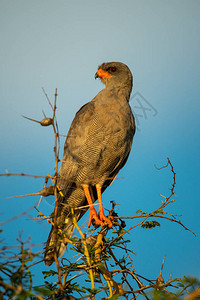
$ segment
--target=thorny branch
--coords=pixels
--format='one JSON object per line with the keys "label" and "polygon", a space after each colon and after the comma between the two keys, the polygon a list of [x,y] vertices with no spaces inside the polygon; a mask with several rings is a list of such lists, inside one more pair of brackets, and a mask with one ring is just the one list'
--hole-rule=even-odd
{"label": "thorny branch", "polygon": [[[141,213],[140,215],[136,216],[129,216],[125,217],[125,216],[116,217],[114,218],[127,219],[132,219],[143,218],[143,220],[137,224],[131,227],[120,235],[120,236],[115,239],[117,239],[121,237],[128,232],[138,226],[142,226],[148,218],[159,218],[169,220],[169,221],[177,223],[183,227],[184,229],[189,231],[196,236],[195,233],[185,226],[181,221],[176,219],[177,215],[170,214],[163,210],[166,206],[175,201],[175,200],[170,198],[174,195],[175,195],[174,188],[175,190],[176,181],[174,180],[176,180],[175,176],[176,174],[174,170],[173,166],[169,158],[167,158],[168,161],[166,165],[160,168],[157,168],[155,165],[156,169],[160,170],[169,166],[171,167],[171,171],[173,175],[173,179],[170,191],[171,191],[170,195],[167,197],[161,195],[165,200],[158,209],[157,209],[151,213],[146,213],[142,212],[139,210]],[[172,217],[167,217],[165,216],[166,214],[171,216]]]}
{"label": "thorny branch", "polygon": [[0,174],[0,176],[22,176],[26,177],[39,178],[45,178],[45,176],[33,175],[22,173],[10,173],[6,171],[6,173],[4,174]]}

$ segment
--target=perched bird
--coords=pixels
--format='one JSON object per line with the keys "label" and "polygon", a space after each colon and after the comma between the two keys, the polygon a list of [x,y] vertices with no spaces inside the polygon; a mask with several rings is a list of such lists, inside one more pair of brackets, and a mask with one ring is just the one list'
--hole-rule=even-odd
{"label": "perched bird", "polygon": [[[73,207],[77,222],[90,207],[89,222],[88,227],[94,218],[96,224],[103,226],[106,224],[112,228],[112,222],[104,215],[101,195],[108,186],[112,183],[119,171],[125,164],[128,158],[132,145],[133,138],[135,131],[135,124],[133,115],[129,104],[129,100],[132,88],[132,75],[129,69],[125,64],[118,62],[108,62],[100,65],[95,75],[95,79],[99,77],[106,87],[98,93],[91,101],[82,106],[75,116],[68,133],[65,144],[61,167],[59,171],[58,184],[58,188],[63,193],[58,194],[59,205],[57,215],[57,224],[68,239],[71,236],[74,229],[71,213],[71,207]],[[54,251],[56,251],[58,256],[62,256],[66,247],[64,240],[58,237],[55,242],[56,229],[52,227],[46,246],[45,261],[45,265],[51,265],[54,260]],[[98,199],[99,206],[99,214],[97,214],[93,204]]]}

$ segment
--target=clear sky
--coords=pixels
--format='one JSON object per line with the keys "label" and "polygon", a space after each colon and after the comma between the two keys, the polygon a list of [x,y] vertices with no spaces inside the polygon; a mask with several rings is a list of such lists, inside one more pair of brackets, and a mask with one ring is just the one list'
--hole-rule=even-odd
{"label": "clear sky", "polygon": [[[137,253],[134,262],[137,272],[154,279],[159,273],[162,260],[166,253],[166,259],[163,274],[166,281],[170,276],[179,277],[186,275],[200,276],[200,220],[199,216],[200,206],[199,191],[200,101],[200,62],[199,58],[200,48],[200,0],[170,0],[154,0],[66,1],[45,1],[0,0],[0,26],[1,36],[0,59],[0,98],[1,116],[0,137],[1,141],[0,154],[0,172],[26,173],[40,175],[53,174],[54,165],[52,129],[43,127],[23,119],[21,114],[37,119],[42,119],[42,109],[48,114],[51,112],[41,88],[44,87],[50,98],[53,99],[54,89],[58,88],[57,115],[61,134],[66,134],[75,113],[84,103],[92,99],[103,86],[100,81],[94,80],[94,75],[99,64],[108,61],[120,61],[126,63],[134,74],[134,89],[130,103],[139,122],[131,155],[125,168],[120,172],[119,177],[103,195],[105,207],[109,208],[109,199],[121,204],[119,208],[119,215],[128,216],[134,215],[138,208],[147,212],[159,207],[162,199],[159,194],[168,195],[173,180],[169,169],[158,171],[153,165],[161,166],[166,164],[166,158],[170,157],[177,175],[176,200],[168,212],[183,215],[181,219],[184,224],[197,234],[196,239],[192,234],[176,224],[163,221],[160,228],[145,230],[139,227],[130,233],[132,250]],[[4,197],[36,192],[42,188],[43,180],[18,177],[0,177],[1,220],[5,220],[28,209],[38,201],[38,197],[8,199]],[[13,245],[19,230],[24,230],[23,237],[32,236],[32,241],[37,244],[46,241],[50,226],[44,223],[40,224],[23,217],[4,226],[5,239]],[[39,208],[48,215],[53,209],[50,200],[44,200]],[[139,107],[141,103],[148,109],[146,119]],[[30,214],[35,218],[38,214],[33,210]],[[127,221],[127,227],[133,225],[133,221]]]}

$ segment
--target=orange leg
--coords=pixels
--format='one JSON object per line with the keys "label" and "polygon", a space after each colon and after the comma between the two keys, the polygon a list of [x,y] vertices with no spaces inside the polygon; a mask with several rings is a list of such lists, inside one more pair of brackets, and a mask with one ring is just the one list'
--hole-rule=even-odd
{"label": "orange leg", "polygon": [[93,218],[96,222],[96,224],[103,226],[104,225],[102,221],[100,220],[94,207],[93,202],[91,198],[91,195],[90,194],[88,185],[82,185],[83,189],[89,205],[90,206],[90,210],[88,226],[89,228],[90,226]]}
{"label": "orange leg", "polygon": [[110,228],[113,226],[112,222],[106,217],[104,213],[103,208],[101,193],[101,187],[98,185],[96,185],[97,194],[99,205],[99,216],[101,221],[103,221],[108,224]]}

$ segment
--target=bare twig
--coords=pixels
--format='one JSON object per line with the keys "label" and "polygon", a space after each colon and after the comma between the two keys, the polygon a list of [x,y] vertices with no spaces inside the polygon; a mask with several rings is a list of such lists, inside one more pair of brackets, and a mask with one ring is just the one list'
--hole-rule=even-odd
{"label": "bare twig", "polygon": [[11,173],[7,172],[4,174],[0,174],[0,176],[22,176],[26,177],[39,178],[44,178],[47,176],[35,175],[28,174],[22,173]]}
{"label": "bare twig", "polygon": [[21,213],[5,221],[0,223],[0,226],[2,226],[15,220],[25,215],[29,215],[27,214],[34,209],[34,206],[32,206],[32,207]]}
{"label": "bare twig", "polygon": [[167,217],[159,214],[155,214],[156,211],[158,211],[163,214],[167,213],[162,209],[165,207],[170,203],[174,202],[174,199],[171,199],[172,196],[175,195],[174,191],[176,183],[176,179],[175,177],[176,173],[175,172],[172,164],[169,158],[167,158],[168,161],[166,165],[160,168],[155,167],[159,170],[165,168],[170,165],[173,176],[172,185],[170,190],[171,192],[169,196],[168,197],[162,196],[166,199],[165,200],[162,204],[157,210],[153,212],[148,214],[142,213],[142,214],[138,216],[128,217],[117,217],[121,219],[125,218],[128,219],[143,218],[143,220],[137,224],[131,227],[127,230],[125,231],[114,240],[113,243],[118,239],[131,230],[138,226],[141,226],[148,218],[152,217],[157,218],[161,218],[166,219],[172,222],[178,223],[180,225],[186,230],[190,231],[191,233],[195,235],[195,233],[193,232],[184,225],[182,223],[180,220],[176,220],[176,215],[172,215],[172,218]]}

